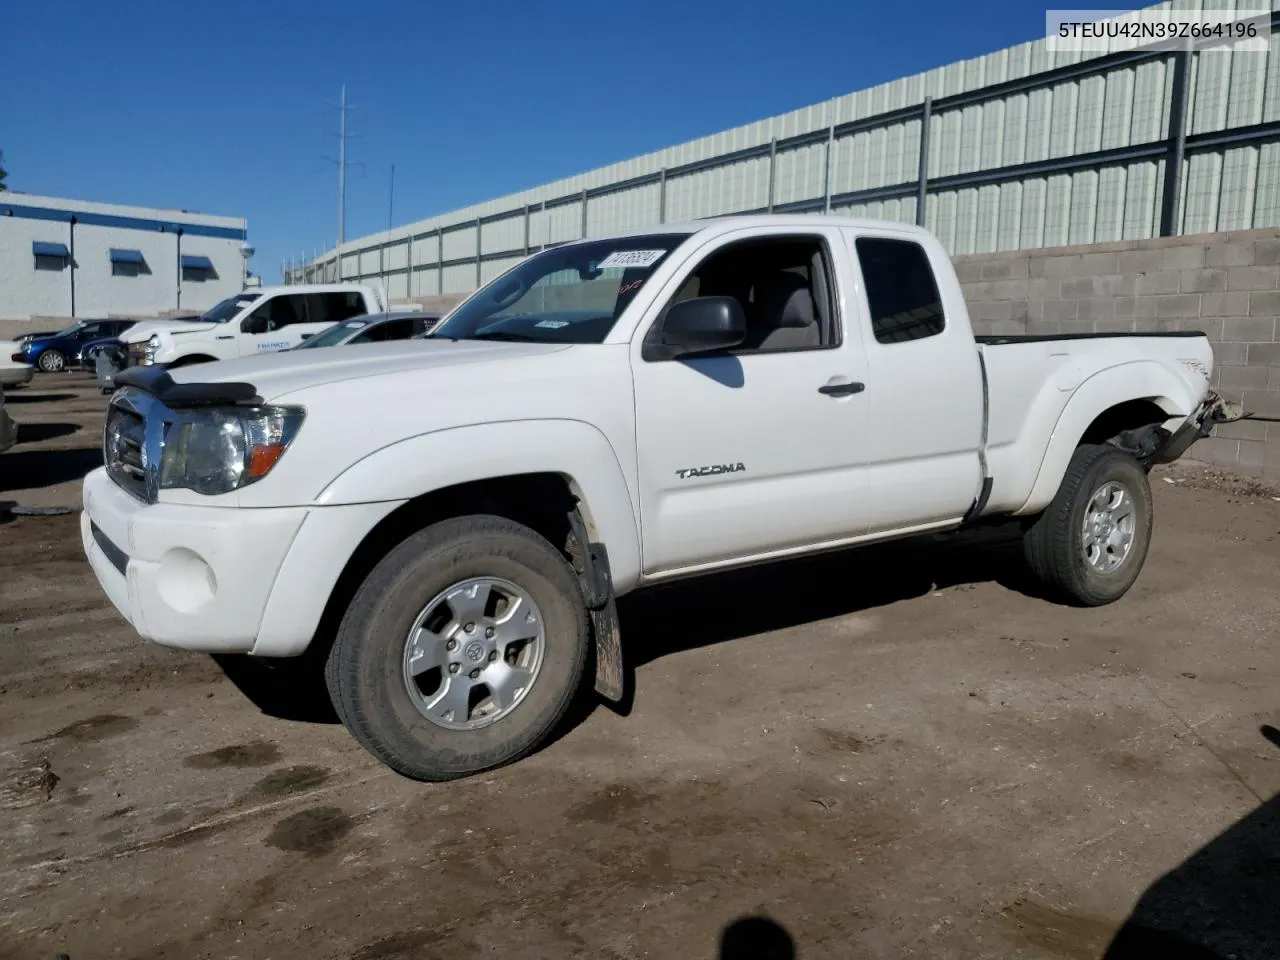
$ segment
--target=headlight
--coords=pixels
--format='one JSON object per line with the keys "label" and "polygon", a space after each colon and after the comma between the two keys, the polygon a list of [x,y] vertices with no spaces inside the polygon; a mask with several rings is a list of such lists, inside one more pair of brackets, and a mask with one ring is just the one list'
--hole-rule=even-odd
{"label": "headlight", "polygon": [[144,352],[145,357],[149,360],[153,359],[161,344],[161,339],[158,334],[153,334],[148,340]]}
{"label": "headlight", "polygon": [[158,484],[162,488],[182,488],[208,495],[223,494],[264,478],[279,460],[303,423],[304,410],[294,407],[262,407],[258,408],[215,408],[198,412],[171,427],[165,439]]}

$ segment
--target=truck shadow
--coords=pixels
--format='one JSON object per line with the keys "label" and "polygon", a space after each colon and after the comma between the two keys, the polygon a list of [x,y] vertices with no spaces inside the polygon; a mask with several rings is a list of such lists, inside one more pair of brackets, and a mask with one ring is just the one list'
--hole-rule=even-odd
{"label": "truck shadow", "polygon": [[[1280,794],[1274,795],[1147,888],[1104,954],[1102,960],[1228,960],[1270,960],[1280,954],[1280,911],[1275,903],[1280,884]],[[1263,737],[1280,747],[1280,732],[1267,725],[1259,730]]]}
{"label": "truck shadow", "polygon": [[[1017,525],[1005,525],[939,538],[926,537],[758,566],[637,592],[619,600],[625,678],[623,703],[608,705],[618,713],[629,714],[635,694],[635,668],[673,653],[862,611],[961,584],[993,581],[1034,596],[1036,586],[1024,568]],[[337,622],[323,624],[307,656],[284,660],[225,654],[213,657],[229,680],[263,713],[278,719],[310,723],[338,723],[323,683],[323,659]],[[601,702],[589,693],[595,666],[589,664],[581,696],[548,744],[560,739],[588,718]]]}
{"label": "truck shadow", "polygon": [[867,610],[961,584],[995,582],[1024,594],[1040,596],[1022,558],[1019,527],[1010,524],[936,538],[925,537],[757,566],[639,592],[618,601],[625,659],[630,666],[640,666],[672,653]]}

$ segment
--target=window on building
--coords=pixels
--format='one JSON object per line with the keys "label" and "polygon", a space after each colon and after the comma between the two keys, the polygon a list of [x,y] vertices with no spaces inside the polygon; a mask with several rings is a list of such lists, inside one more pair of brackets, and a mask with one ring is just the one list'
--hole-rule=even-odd
{"label": "window on building", "polygon": [[183,282],[203,282],[218,279],[218,274],[211,259],[207,256],[182,254],[180,263]]}

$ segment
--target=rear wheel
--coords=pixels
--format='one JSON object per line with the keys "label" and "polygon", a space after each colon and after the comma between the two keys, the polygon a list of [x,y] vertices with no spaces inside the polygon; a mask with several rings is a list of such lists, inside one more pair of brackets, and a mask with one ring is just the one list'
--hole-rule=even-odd
{"label": "rear wheel", "polygon": [[39,369],[45,372],[60,372],[64,370],[66,366],[66,357],[59,351],[55,349],[50,349],[41,353],[37,361],[37,365]]}
{"label": "rear wheel", "polygon": [[1081,606],[1097,606],[1116,601],[1129,590],[1141,572],[1149,547],[1153,519],[1152,500],[1146,471],[1133,457],[1108,445],[1082,445],[1074,452],[1056,497],[1024,534],[1025,555],[1032,572],[1059,598]]}
{"label": "rear wheel", "polygon": [[357,740],[379,760],[403,775],[420,780],[448,780],[506,764],[534,750],[560,722],[578,689],[589,647],[586,613],[577,577],[563,556],[547,541],[528,527],[495,516],[470,516],[442,522],[422,530],[391,551],[366,578],[347,610],[326,664],[326,680],[336,711]]}

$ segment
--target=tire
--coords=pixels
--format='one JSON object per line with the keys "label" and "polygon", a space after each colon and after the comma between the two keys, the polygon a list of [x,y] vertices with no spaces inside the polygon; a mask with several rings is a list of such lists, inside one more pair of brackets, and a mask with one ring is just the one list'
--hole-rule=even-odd
{"label": "tire", "polygon": [[[578,578],[561,553],[532,529],[497,516],[473,515],[436,523],[409,537],[379,562],[358,589],[343,618],[325,665],[325,678],[336,712],[358,742],[385,765],[409,778],[427,781],[451,780],[511,763],[537,748],[561,721],[579,688],[589,651],[587,617]],[[501,681],[518,674],[502,670],[520,641],[483,651],[482,644],[502,644],[506,635],[539,630],[540,637],[517,649],[517,657],[538,656],[523,662],[533,677],[501,707],[496,698],[450,712],[442,707],[469,686],[475,697],[485,694],[490,675]],[[495,614],[476,618],[446,594],[474,604],[466,584],[492,580],[490,597],[523,591],[517,610],[529,607],[527,616],[504,622]],[[427,614],[440,619],[421,647],[434,653],[421,661],[441,663],[411,680],[410,635]],[[455,638],[456,652],[447,652],[445,637]],[[467,618],[475,618],[475,633],[465,633]],[[444,675],[457,664],[463,668],[450,679]],[[433,707],[429,702],[434,695],[444,698]],[[492,628],[497,639],[482,639]]]}
{"label": "tire", "polygon": [[37,360],[37,365],[40,370],[44,372],[50,373],[63,372],[66,368],[66,357],[59,351],[55,349],[49,349],[40,354]]}
{"label": "tire", "polygon": [[[1116,601],[1128,591],[1139,576],[1149,549],[1153,518],[1152,499],[1146,471],[1133,457],[1109,445],[1081,445],[1073,454],[1056,496],[1024,534],[1024,553],[1030,569],[1055,598],[1079,606],[1100,606]],[[1101,526],[1091,523],[1087,532],[1086,521],[1091,515],[1104,521]],[[1091,505],[1097,497],[1098,507],[1114,505],[1114,511],[1098,510]]]}

